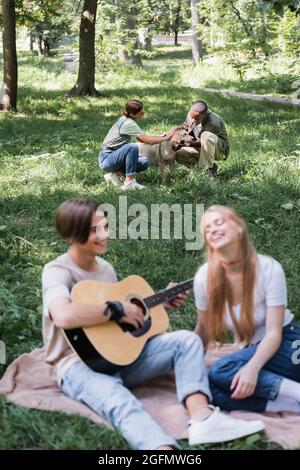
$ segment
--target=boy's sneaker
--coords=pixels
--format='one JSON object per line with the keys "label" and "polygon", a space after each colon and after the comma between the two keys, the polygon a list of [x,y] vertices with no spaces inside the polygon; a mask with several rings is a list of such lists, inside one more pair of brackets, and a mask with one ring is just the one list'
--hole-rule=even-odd
{"label": "boy's sneaker", "polygon": [[123,190],[127,190],[138,189],[140,190],[145,188],[146,187],[142,185],[137,182],[135,178],[128,183],[124,183],[122,187]]}
{"label": "boy's sneaker", "polygon": [[121,182],[118,176],[114,173],[106,173],[105,175],[104,173],[104,178],[107,183],[110,183],[114,185],[115,186],[120,186],[121,184]]}
{"label": "boy's sneaker", "polygon": [[190,421],[189,424],[188,433],[189,445],[193,445],[202,444],[224,442],[232,440],[255,433],[262,431],[265,427],[264,423],[260,420],[247,421],[233,418],[220,412],[219,407],[208,406],[213,409],[213,413],[203,421]]}

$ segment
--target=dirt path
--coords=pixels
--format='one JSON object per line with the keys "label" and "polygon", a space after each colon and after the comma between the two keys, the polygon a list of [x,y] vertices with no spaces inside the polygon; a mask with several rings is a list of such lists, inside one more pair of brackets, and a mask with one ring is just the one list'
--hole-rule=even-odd
{"label": "dirt path", "polygon": [[231,90],[225,89],[205,88],[207,87],[203,88],[201,88],[205,91],[212,93],[221,93],[239,97],[247,99],[262,101],[268,101],[286,104],[300,106],[300,99],[299,99],[295,97],[293,98],[277,97],[270,95],[264,95],[249,93],[242,92]]}

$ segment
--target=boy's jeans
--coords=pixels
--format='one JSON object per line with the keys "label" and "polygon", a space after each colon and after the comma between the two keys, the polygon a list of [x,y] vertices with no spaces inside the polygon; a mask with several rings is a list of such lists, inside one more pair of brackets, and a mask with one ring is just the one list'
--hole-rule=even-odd
{"label": "boy's jeans", "polygon": [[139,358],[132,364],[124,368],[119,372],[113,375],[108,375],[94,372],[82,362],[75,363],[63,376],[61,387],[64,393],[74,399],[83,402],[98,414],[118,428],[133,449],[155,449],[163,445],[178,446],[175,440],[164,433],[160,427],[145,410],[128,388],[144,382],[149,379],[165,374],[174,369],[175,374],[178,400],[182,403],[186,397],[196,392],[201,392],[211,399],[201,339],[194,333],[183,330],[162,334],[153,338],[148,342]]}

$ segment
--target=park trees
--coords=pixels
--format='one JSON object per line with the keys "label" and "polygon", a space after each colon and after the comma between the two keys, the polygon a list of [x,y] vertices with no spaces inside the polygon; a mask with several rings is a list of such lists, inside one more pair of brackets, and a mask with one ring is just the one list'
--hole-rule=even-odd
{"label": "park trees", "polygon": [[192,47],[193,63],[196,65],[203,57],[202,43],[199,34],[200,19],[199,16],[199,4],[198,0],[191,0],[191,13],[192,35]]}
{"label": "park trees", "polygon": [[17,91],[18,73],[17,64],[16,41],[16,21],[15,0],[2,0],[2,11],[3,33],[3,61],[4,65],[3,70],[3,86],[2,99],[0,105],[1,109],[8,110],[16,110],[17,106]]}
{"label": "park trees", "polygon": [[100,94],[95,87],[95,30],[97,7],[97,0],[84,0],[81,16],[79,38],[79,66],[78,75],[76,83],[70,91],[69,96],[100,96]]}

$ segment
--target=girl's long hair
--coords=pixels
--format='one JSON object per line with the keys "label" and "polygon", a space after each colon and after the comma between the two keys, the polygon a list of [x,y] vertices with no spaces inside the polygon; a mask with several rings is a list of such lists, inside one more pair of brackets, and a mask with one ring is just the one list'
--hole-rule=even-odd
{"label": "girl's long hair", "polygon": [[209,341],[219,341],[224,342],[226,338],[226,327],[225,322],[226,304],[227,302],[232,322],[241,342],[249,343],[254,334],[253,311],[253,301],[256,275],[257,255],[255,249],[252,244],[244,221],[241,217],[234,209],[220,205],[213,205],[206,210],[201,222],[201,229],[205,238],[204,227],[204,223],[205,215],[210,212],[217,212],[221,213],[225,221],[234,221],[240,232],[239,259],[241,263],[242,275],[243,282],[242,289],[243,296],[240,307],[240,318],[238,322],[233,310],[233,294],[228,280],[226,276],[226,272],[216,252],[206,242],[207,248],[208,272],[208,324],[207,332]]}

